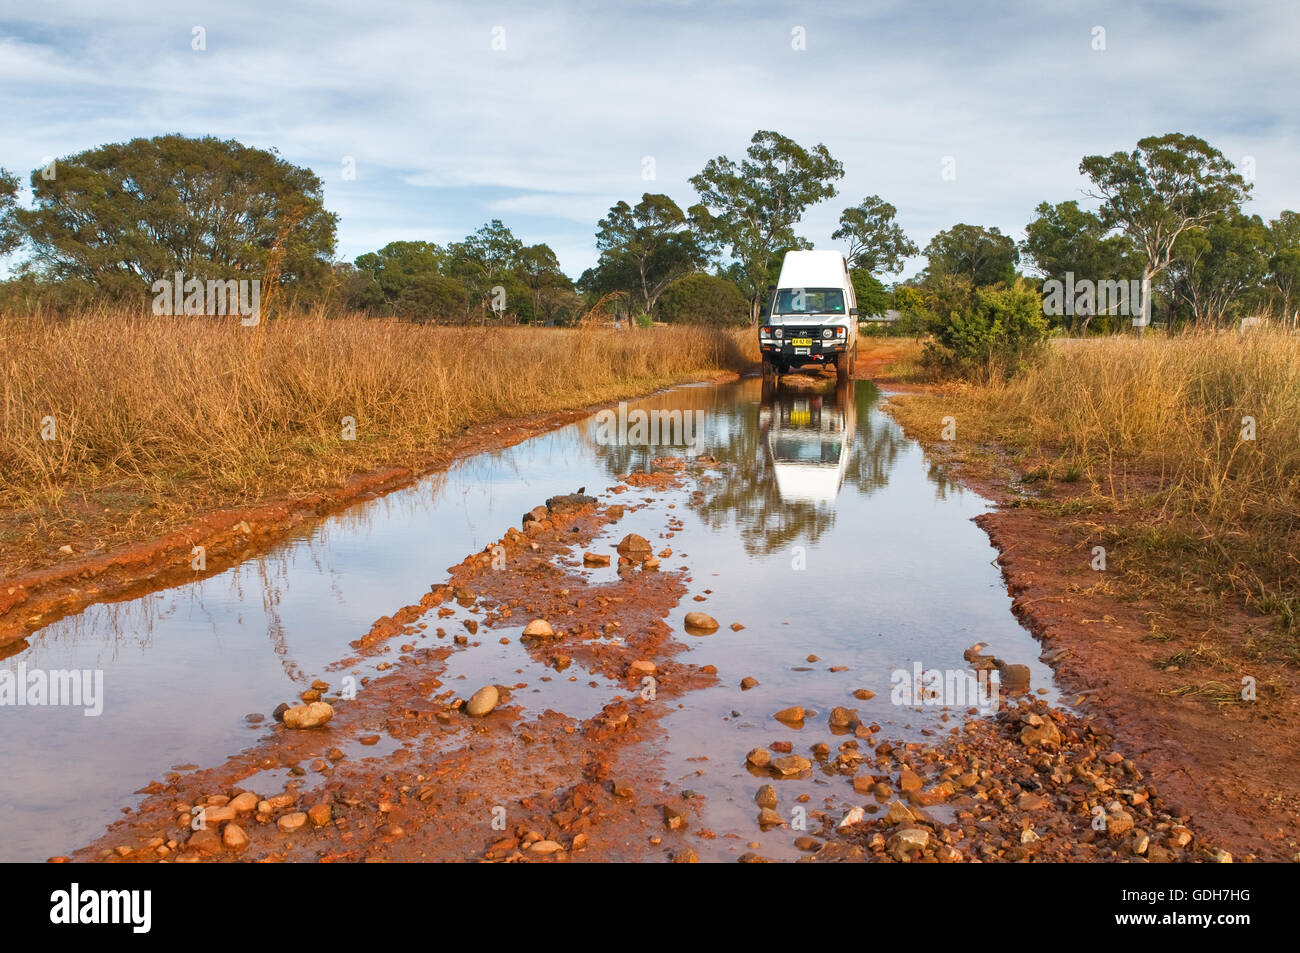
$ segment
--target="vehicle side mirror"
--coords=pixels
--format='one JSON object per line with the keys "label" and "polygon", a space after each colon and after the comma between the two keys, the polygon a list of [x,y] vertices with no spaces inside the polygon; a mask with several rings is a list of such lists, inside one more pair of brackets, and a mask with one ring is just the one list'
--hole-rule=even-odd
{"label": "vehicle side mirror", "polygon": [[850,309],[850,316],[859,316],[859,309],[855,307]]}

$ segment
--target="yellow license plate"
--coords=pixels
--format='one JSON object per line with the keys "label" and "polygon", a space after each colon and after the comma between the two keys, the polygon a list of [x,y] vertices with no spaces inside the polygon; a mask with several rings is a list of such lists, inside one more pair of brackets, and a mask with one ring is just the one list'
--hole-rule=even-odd
{"label": "yellow license plate", "polygon": [[811,338],[793,338],[790,343],[794,346],[811,346],[813,342]]}
{"label": "yellow license plate", "polygon": [[792,410],[790,414],[790,423],[793,425],[806,425],[811,423],[811,415],[810,411],[804,410]]}

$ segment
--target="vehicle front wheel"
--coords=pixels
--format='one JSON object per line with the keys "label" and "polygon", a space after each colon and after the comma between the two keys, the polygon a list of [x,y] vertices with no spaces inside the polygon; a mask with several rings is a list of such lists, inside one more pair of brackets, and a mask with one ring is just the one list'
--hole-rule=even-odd
{"label": "vehicle front wheel", "polygon": [[850,350],[846,350],[836,356],[835,363],[838,381],[843,382],[852,379],[854,359],[854,353]]}

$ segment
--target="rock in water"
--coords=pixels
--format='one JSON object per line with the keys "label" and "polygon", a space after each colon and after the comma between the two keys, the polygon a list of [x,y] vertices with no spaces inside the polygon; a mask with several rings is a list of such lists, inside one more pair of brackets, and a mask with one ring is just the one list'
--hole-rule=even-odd
{"label": "rock in water", "polygon": [[1011,692],[1025,692],[1031,687],[1031,673],[1028,665],[1018,664],[1009,664],[1000,659],[995,659],[999,676],[999,684],[1003,690]]}
{"label": "rock in water", "polygon": [[277,825],[281,831],[288,832],[293,832],[302,828],[308,822],[308,815],[304,812],[295,812],[283,816],[278,819]]}
{"label": "rock in water", "polygon": [[248,813],[256,809],[259,799],[255,793],[251,792],[243,792],[232,799],[228,805],[237,813]]}
{"label": "rock in water", "polygon": [[524,639],[542,639],[555,637],[556,634],[553,628],[547,621],[540,619],[534,619],[528,623],[523,632]]}
{"label": "rock in water", "polygon": [[1022,729],[1020,736],[1021,743],[1027,746],[1054,747],[1059,745],[1061,741],[1061,735],[1055,723],[1050,719],[1045,719],[1039,726],[1027,726]]}
{"label": "rock in water", "polygon": [[187,842],[187,848],[206,854],[216,853],[220,851],[222,846],[221,841],[215,829],[211,828],[205,828],[192,833]]}
{"label": "rock in water", "polygon": [[849,810],[839,824],[838,827],[842,829],[850,827],[862,823],[865,819],[865,809],[859,806],[855,806]]}
{"label": "rock in water", "polygon": [[844,707],[833,707],[829,717],[829,724],[832,729],[849,729],[860,723],[860,718],[856,709]]}
{"label": "rock in water", "polygon": [[314,702],[289,708],[283,714],[283,722],[286,728],[299,730],[317,728],[323,726],[332,719],[334,712],[332,706],[324,702]]}
{"label": "rock in water", "polygon": [[899,831],[889,838],[886,849],[900,862],[909,862],[912,858],[912,853],[923,850],[929,843],[929,832],[916,828],[907,828]]}
{"label": "rock in water", "polygon": [[887,813],[884,818],[885,823],[893,825],[898,824],[911,823],[915,821],[915,815],[904,805],[898,801],[894,801],[890,805]]}
{"label": "rock in water", "polygon": [[684,622],[687,628],[703,632],[709,632],[716,631],[719,626],[718,622],[712,617],[705,613],[699,612],[691,612],[686,614]]}
{"label": "rock in water", "polygon": [[227,849],[238,851],[248,847],[249,839],[242,827],[235,823],[226,823],[222,833],[222,842]]}
{"label": "rock in water", "polygon": [[800,706],[793,706],[779,711],[772,717],[786,724],[797,725],[803,722],[805,715],[805,710]]}
{"label": "rock in water", "polygon": [[811,769],[812,765],[810,761],[798,755],[789,755],[772,761],[770,767],[776,776],[783,778],[796,776]]}
{"label": "rock in water", "polygon": [[310,808],[307,812],[309,818],[314,825],[320,827],[330,823],[332,816],[332,809],[330,805],[325,803],[317,803]]}
{"label": "rock in water", "polygon": [[596,503],[596,498],[582,493],[556,495],[546,500],[546,507],[552,512],[559,509],[578,507]]}
{"label": "rock in water", "polygon": [[652,552],[650,545],[647,540],[637,534],[629,534],[617,545],[617,553],[635,562],[641,562],[650,556]]}
{"label": "rock in water", "polygon": [[490,713],[499,704],[500,696],[498,689],[493,684],[481,688],[473,694],[465,706],[466,713],[472,717],[482,717]]}

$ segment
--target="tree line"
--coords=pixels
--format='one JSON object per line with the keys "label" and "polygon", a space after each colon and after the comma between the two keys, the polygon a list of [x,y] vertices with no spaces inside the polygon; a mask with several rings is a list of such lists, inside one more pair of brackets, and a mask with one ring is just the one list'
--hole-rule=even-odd
{"label": "tree line", "polygon": [[[0,168],[0,253],[26,252],[15,278],[0,285],[0,303],[78,306],[89,300],[135,300],[178,272],[203,279],[256,278],[271,284],[283,307],[357,311],[441,322],[568,324],[597,309],[629,319],[737,323],[758,321],[786,250],[813,247],[797,228],[808,208],[834,198],[845,169],[821,143],[808,149],[777,132],[759,130],[739,160],[719,155],[689,180],[699,199],[685,210],[666,194],[645,192],[636,202],[618,201],[596,225],[597,263],[573,282],[547,244],[528,245],[497,219],[458,242],[397,241],[348,262],[334,261],[338,217],[325,209],[322,180],[276,153],[212,137],[162,136],[97,147],[31,172],[31,207],[19,205],[19,179]],[[1107,332],[1129,326],[1131,316],[1083,296],[1057,314],[1041,315],[1044,283],[1070,275],[1090,282],[1143,280],[1157,321],[1168,326],[1219,326],[1264,313],[1294,322],[1300,278],[1300,215],[1287,210],[1268,223],[1242,210],[1252,186],[1219,151],[1195,136],[1172,134],[1142,139],[1133,151],[1083,157],[1080,163],[1094,210],[1074,199],[1039,205],[1021,243],[995,228],[961,223],[939,233],[921,251],[897,222],[897,208],[874,194],[843,210],[832,238],[843,243],[863,315],[895,310],[904,329],[961,337],[997,294],[1033,295],[1044,333],[1054,326],[1072,333]],[[920,253],[927,265],[916,278],[888,286],[885,281]]]}

